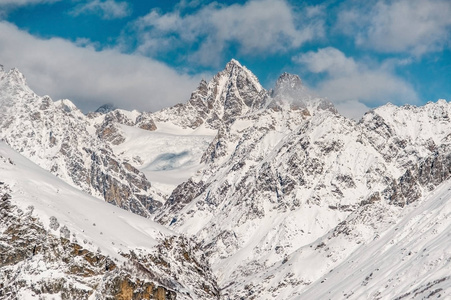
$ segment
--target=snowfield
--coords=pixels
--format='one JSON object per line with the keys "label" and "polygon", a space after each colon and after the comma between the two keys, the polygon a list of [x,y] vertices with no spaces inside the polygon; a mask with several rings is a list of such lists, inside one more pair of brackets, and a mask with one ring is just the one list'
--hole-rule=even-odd
{"label": "snowfield", "polygon": [[187,180],[191,177],[202,167],[201,160],[202,155],[217,133],[213,130],[205,128],[199,128],[195,130],[185,129],[166,123],[157,123],[157,131],[149,131],[138,128],[125,125],[120,125],[120,129],[125,137],[125,142],[113,147],[115,154],[135,163],[151,182],[153,187],[167,197],[179,184]]}
{"label": "snowfield", "polygon": [[375,235],[373,240],[359,247],[347,257],[345,261],[323,276],[299,295],[306,299],[348,298],[357,299],[435,299],[439,297],[446,299],[451,299],[451,182],[447,181],[419,202],[399,212],[394,223],[388,229]]}
{"label": "snowfield", "polygon": [[52,230],[50,224],[50,218],[55,217],[60,227],[66,226],[70,231],[71,237],[82,243],[89,249],[95,252],[98,248],[103,253],[118,259],[122,259],[120,252],[127,252],[136,248],[151,249],[157,244],[157,240],[173,234],[170,230],[150,220],[119,208],[87,194],[71,186],[33,163],[13,150],[3,142],[0,142],[0,159],[11,160],[13,164],[5,163],[1,164],[1,180],[13,188],[12,201],[25,212],[33,206],[33,212],[51,232],[58,234],[59,230]]}

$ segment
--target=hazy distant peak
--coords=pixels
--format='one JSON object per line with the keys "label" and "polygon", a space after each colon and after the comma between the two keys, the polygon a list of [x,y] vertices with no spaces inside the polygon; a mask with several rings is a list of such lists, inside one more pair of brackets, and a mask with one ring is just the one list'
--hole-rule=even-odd
{"label": "hazy distant peak", "polygon": [[113,104],[109,103],[108,103],[106,104],[105,104],[99,107],[95,112],[103,114],[105,114],[112,111],[116,109],[116,108]]}

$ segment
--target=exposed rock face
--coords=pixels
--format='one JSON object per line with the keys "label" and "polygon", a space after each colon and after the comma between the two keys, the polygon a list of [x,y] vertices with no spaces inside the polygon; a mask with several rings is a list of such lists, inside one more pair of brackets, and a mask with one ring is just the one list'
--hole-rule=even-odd
{"label": "exposed rock face", "polygon": [[175,290],[179,290],[180,284],[193,290],[195,294],[187,296],[200,299],[218,299],[220,295],[220,291],[215,278],[207,262],[207,258],[203,252],[200,245],[193,240],[182,236],[174,236],[165,239],[156,247],[157,249],[154,254],[145,256],[132,252],[131,256],[141,267],[144,272],[148,272],[157,268],[159,274],[175,274],[174,276],[177,281],[173,279],[159,279],[164,285]]}
{"label": "exposed rock face", "polygon": [[[104,287],[96,292],[104,299],[110,297],[120,297],[129,292],[127,286],[145,283],[146,291],[150,291],[151,295],[156,294],[158,288],[152,283],[142,281],[136,278],[131,279],[123,269],[117,266],[117,262],[99,253],[93,253],[85,249],[78,242],[72,242],[67,238],[62,236],[59,238],[47,232],[39,222],[32,214],[32,208],[24,213],[10,203],[9,199],[5,199],[0,202],[1,212],[1,232],[0,236],[1,244],[0,269],[1,275],[4,279],[0,285],[0,296],[8,298],[19,298],[26,288],[33,294],[61,294],[62,299],[87,299],[96,291],[96,287],[100,284]],[[65,276],[60,277],[39,279],[38,274],[45,270],[36,268],[35,264],[46,264],[47,273],[53,269]],[[30,272],[34,273],[36,278],[32,284],[27,280],[25,274]],[[143,299],[132,292],[130,296],[126,296],[121,299]],[[14,272],[17,267],[22,268],[22,274],[18,277]],[[75,282],[83,282],[83,285],[76,285]],[[154,299],[150,296],[145,299]]]}
{"label": "exposed rock face", "polygon": [[189,100],[186,104],[180,104],[153,114],[155,120],[162,121],[170,121],[182,127],[195,128],[206,122],[207,127],[218,129],[224,123],[229,123],[239,116],[262,107],[267,93],[262,87],[255,76],[246,68],[240,65],[238,61],[232,60],[227,64],[225,69],[214,76],[212,80],[208,83],[202,80],[197,90],[193,92]]}
{"label": "exposed rock face", "polygon": [[[122,142],[123,138],[115,124],[133,124],[134,122],[119,112],[113,111],[104,115],[104,120],[96,130],[90,123],[89,119],[78,110],[73,103],[68,100],[62,100],[54,102],[48,97],[39,97],[28,88],[22,75],[16,71],[5,74],[0,84],[0,103],[2,110],[0,117],[0,136],[12,147],[44,168],[72,184],[95,196],[102,197],[109,202],[144,216],[150,216],[150,212],[162,205],[153,199],[150,183],[143,174],[114,155],[108,143],[115,144]],[[98,136],[90,134],[95,129]]]}
{"label": "exposed rock face", "polygon": [[87,242],[77,241],[76,236],[70,234],[69,229],[64,226],[68,234],[64,234],[62,229],[59,237],[45,229],[41,222],[33,215],[33,207],[29,207],[25,212],[11,204],[10,187],[0,184],[0,279],[0,297],[7,299],[20,299],[27,295],[48,297],[58,295],[63,299],[87,299],[93,297],[97,299],[175,299],[187,292],[185,286],[195,293],[194,297],[198,299],[213,299],[220,295],[214,277],[199,249],[190,239],[181,237],[164,238],[153,254],[141,253],[139,249],[123,254],[123,263],[102,254],[99,249],[96,253],[86,249],[82,244]]}
{"label": "exposed rock face", "polygon": [[[237,299],[250,298],[331,297],[323,293],[320,285],[327,286],[327,274],[340,278],[339,272],[348,272],[340,266],[351,266],[354,271],[368,269],[353,260],[358,258],[372,266],[372,262],[357,255],[368,250],[379,257],[394,245],[400,266],[396,278],[389,278],[389,283],[402,280],[405,256],[398,256],[407,250],[398,240],[406,240],[409,245],[417,243],[418,234],[406,231],[417,223],[420,229],[431,228],[430,242],[446,246],[445,231],[441,225],[448,218],[446,201],[438,198],[424,211],[433,210],[440,222],[433,222],[425,215],[418,221],[408,214],[450,178],[451,105],[442,100],[422,107],[386,105],[368,112],[358,123],[340,116],[329,100],[311,96],[298,76],[285,73],[281,75],[273,91],[265,91],[251,72],[233,60],[209,82],[202,80],[187,102],[155,113],[142,113],[117,110],[93,114],[87,119],[67,100],[54,103],[47,97],[39,98],[28,90],[19,72],[0,73],[3,100],[12,94],[17,95],[19,105],[5,100],[6,112],[0,112],[3,137],[16,149],[54,173],[82,188],[128,210],[147,216],[153,215],[159,222],[184,235],[196,236],[196,241],[180,237],[164,239],[153,255],[131,252],[125,255],[137,268],[165,288],[160,288],[126,273],[123,281],[110,281],[107,290],[115,297],[145,297],[165,294],[169,298],[179,285],[188,286],[193,278],[208,278],[194,289],[196,295],[183,295],[187,297]],[[164,205],[154,199],[151,185],[133,163],[134,157],[127,161],[121,160],[120,153],[113,155],[111,149],[127,140],[127,125],[152,131],[161,125],[187,131],[217,129],[217,135],[203,153],[200,167],[192,177],[174,189]],[[449,277],[434,277],[405,294],[426,296],[427,288],[437,288],[429,294],[434,295],[449,287]],[[372,289],[371,297],[405,297],[401,294],[374,289],[371,282],[378,272],[374,266],[357,285]],[[445,256],[436,255],[432,261],[415,256],[437,270],[448,265],[443,264]],[[163,280],[161,274],[177,274],[181,262],[188,277]],[[67,229],[52,222],[63,237],[68,236]],[[354,294],[354,287],[342,297],[361,297],[365,294]],[[65,128],[64,132],[55,132],[46,123]],[[396,233],[398,225],[406,229],[404,233]],[[207,259],[213,269],[201,264]],[[418,245],[418,253],[429,247]],[[438,231],[442,236],[437,241],[434,236]],[[449,197],[443,190],[440,197]],[[145,287],[135,294],[138,286]],[[442,215],[436,207],[444,208]],[[19,121],[11,117],[11,110]],[[384,243],[378,241],[385,234]]]}
{"label": "exposed rock face", "polygon": [[144,113],[146,112],[142,113],[136,118],[136,121],[135,126],[136,126],[142,129],[150,131],[154,131],[158,128],[157,127],[155,123],[150,114],[151,113]]}
{"label": "exposed rock face", "polygon": [[198,183],[191,181],[193,180],[189,180],[181,184],[172,192],[169,198],[165,204],[165,206],[169,211],[159,222],[166,223],[175,223],[177,220],[177,218],[172,216],[175,214],[181,209],[192,201],[204,191],[204,187],[202,183]]}
{"label": "exposed rock face", "polygon": [[332,103],[326,99],[313,96],[306,88],[303,84],[299,76],[287,73],[283,73],[277,80],[275,88],[271,92],[272,101],[269,106],[274,110],[278,110],[283,109],[279,106],[289,106],[291,110],[298,110],[302,111],[304,115],[309,116],[310,114],[310,110],[316,111],[317,110],[330,110],[331,112],[338,113]]}
{"label": "exposed rock face", "polygon": [[403,207],[416,201],[423,195],[422,190],[431,191],[443,182],[451,177],[451,154],[447,151],[443,153],[436,152],[425,158],[420,160],[418,163],[410,167],[399,179],[395,181],[384,190],[383,193],[386,198],[390,203]]}
{"label": "exposed rock face", "polygon": [[[256,101],[249,107],[246,102],[238,103],[233,96],[225,101],[223,110],[216,109],[217,115],[222,117],[218,135],[205,152],[202,159],[207,165],[186,183],[177,188],[155,219],[177,231],[195,234],[202,243],[218,276],[223,279],[219,285],[230,287],[223,292],[233,296],[240,285],[244,292],[235,298],[250,296],[245,291],[255,293],[261,288],[231,283],[253,277],[249,274],[263,270],[285,260],[286,256],[314,241],[311,232],[322,235],[343,225],[348,216],[366,206],[371,210],[382,202],[402,207],[419,200],[425,193],[449,178],[448,138],[450,125],[446,117],[451,106],[443,101],[420,108],[408,106],[399,108],[389,105],[368,113],[357,123],[340,116],[329,101],[309,95],[296,75],[282,74],[270,96],[259,98],[254,94]],[[297,279],[295,285],[308,285],[314,278],[308,276]],[[240,85],[231,85],[231,94],[242,95],[232,88]],[[439,134],[430,133],[436,124]],[[256,103],[266,103],[255,111]],[[389,217],[384,213],[384,223]],[[248,257],[243,257],[242,252],[248,253]],[[230,108],[234,113],[225,113]],[[409,128],[418,128],[413,132]]]}
{"label": "exposed rock face", "polygon": [[430,191],[449,178],[449,172],[450,160],[449,156],[450,142],[448,138],[450,121],[448,117],[450,106],[444,100],[440,100],[436,103],[429,103],[422,107],[416,107],[408,105],[401,107],[396,107],[390,104],[386,105],[368,113],[363,117],[360,123],[370,138],[371,145],[381,153],[386,163],[392,164],[401,172],[394,180],[389,183],[382,193],[388,202],[402,207],[415,201],[422,197],[425,191]]}
{"label": "exposed rock face", "polygon": [[98,137],[102,140],[107,141],[114,145],[121,144],[125,139],[120,132],[120,130],[115,126],[118,124],[122,124],[130,126],[134,126],[134,121],[133,121],[118,110],[114,110],[109,112],[105,115],[102,123],[98,127],[96,131]]}
{"label": "exposed rock face", "polygon": [[144,113],[139,113],[135,111],[130,112],[117,109],[97,116],[93,115],[90,116],[91,119],[97,119],[101,120],[100,124],[95,125],[98,138],[113,145],[119,145],[125,141],[125,137],[121,129],[120,130],[120,125],[133,126],[149,131],[153,131],[157,129],[156,125],[152,118],[150,113],[142,112]]}

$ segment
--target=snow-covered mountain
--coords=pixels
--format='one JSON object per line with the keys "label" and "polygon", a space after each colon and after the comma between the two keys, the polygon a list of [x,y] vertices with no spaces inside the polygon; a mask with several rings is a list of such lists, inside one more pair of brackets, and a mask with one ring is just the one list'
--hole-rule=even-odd
{"label": "snow-covered mountain", "polygon": [[0,169],[2,177],[0,184],[0,299],[7,299],[113,299],[140,299],[144,298],[169,299],[214,298],[218,293],[215,279],[197,245],[189,238],[177,235],[160,225],[150,220],[108,204],[69,185],[36,165],[10,148],[4,143],[0,141]]}
{"label": "snow-covered mountain", "polygon": [[[386,105],[368,112],[357,122],[341,116],[330,101],[311,95],[297,75],[282,73],[273,90],[265,90],[252,72],[233,59],[210,82],[202,81],[187,102],[155,113],[119,110],[106,105],[96,112],[84,115],[68,100],[53,102],[50,98],[37,96],[27,87],[23,75],[16,70],[0,73],[0,89],[0,133],[2,138],[17,151],[72,185],[123,208],[155,220],[178,237],[165,239],[184,245],[189,238],[198,256],[208,261],[198,283],[207,286],[204,294],[187,284],[196,276],[191,273],[175,280],[195,298],[250,299],[363,299],[447,297],[451,292],[451,254],[449,193],[451,172],[451,104],[443,100],[420,107]],[[140,246],[144,249],[166,248],[154,244]],[[166,251],[179,264],[183,259]],[[131,225],[136,220],[123,217]]]}
{"label": "snow-covered mountain", "polygon": [[151,188],[151,184],[141,172],[130,164],[114,154],[108,142],[103,141],[108,134],[108,130],[92,121],[87,117],[69,100],[61,100],[54,102],[47,96],[40,97],[30,90],[26,84],[24,76],[15,69],[6,73],[2,72],[0,83],[0,105],[2,109],[2,114],[0,120],[0,137],[16,150],[45,169],[50,171],[66,181],[95,196],[104,198],[108,202],[142,215],[147,216],[161,204]]}
{"label": "snow-covered mountain", "polygon": [[229,123],[234,122],[235,118],[259,109],[264,103],[267,93],[260,84],[257,78],[248,69],[244,67],[236,60],[231,60],[226,66],[224,70],[215,75],[209,83],[203,80],[201,81],[197,90],[193,92],[188,102],[184,104],[180,104],[153,114],[152,117],[159,121],[169,121],[182,127],[186,127],[195,129],[204,124],[208,127],[218,129],[224,123]]}
{"label": "snow-covered mountain", "polygon": [[[296,276],[286,297],[317,280],[357,249],[350,244],[331,264],[327,259],[312,272],[311,267],[302,272],[293,272],[286,268],[267,284],[255,286],[255,273],[264,272],[287,260],[289,256],[313,245],[319,238],[340,230],[353,215],[367,205],[378,207],[379,203],[387,204],[383,212],[395,209],[393,205],[402,207],[418,200],[450,177],[449,171],[450,165],[447,136],[451,127],[446,115],[451,107],[445,102],[431,103],[422,108],[386,106],[367,113],[358,123],[339,115],[330,102],[308,95],[297,76],[282,74],[276,87],[261,109],[240,115],[224,126],[204,155],[207,164],[188,181],[175,189],[157,220],[175,230],[197,236],[209,256],[214,271],[218,277],[220,286],[225,286],[224,292],[232,298],[253,295],[261,299],[263,293],[287,284],[287,276]],[[381,214],[384,223],[391,219],[390,214]]]}

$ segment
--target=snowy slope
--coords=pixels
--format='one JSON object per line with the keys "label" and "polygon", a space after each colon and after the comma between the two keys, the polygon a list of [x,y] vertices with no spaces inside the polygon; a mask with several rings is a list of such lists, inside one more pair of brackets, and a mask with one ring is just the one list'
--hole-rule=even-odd
{"label": "snowy slope", "polygon": [[249,296],[261,299],[423,299],[448,298],[451,294],[451,252],[450,226],[451,210],[451,182],[448,181],[416,203],[403,209],[384,202],[380,202],[360,207],[335,228],[311,243],[292,252],[283,259],[264,269],[257,270],[250,276],[234,277],[224,295],[232,299]]}
{"label": "snowy slope", "polygon": [[98,133],[97,123],[86,116],[69,100],[61,100],[54,102],[47,96],[41,97],[37,95],[28,88],[24,76],[16,70],[11,70],[3,75],[0,81],[0,104],[2,108],[0,118],[0,137],[6,141],[14,149],[45,169],[50,171],[67,182],[87,192],[108,202],[141,215],[150,217],[152,211],[161,205],[158,198],[144,174],[119,157],[115,156],[108,143],[99,137],[100,133],[108,134],[110,128],[100,128],[105,130]]}
{"label": "snowy slope", "polygon": [[389,229],[375,234],[373,240],[360,247],[344,261],[309,287],[306,291],[297,296],[292,295],[293,299],[300,297],[307,299],[323,299],[341,297],[347,297],[351,299],[433,299],[440,298],[447,299],[451,297],[451,184],[448,180],[418,203],[399,212]]}
{"label": "snowy slope", "polygon": [[113,147],[115,154],[132,162],[139,170],[145,174],[152,184],[152,187],[167,198],[176,186],[187,180],[197,172],[201,167],[201,157],[204,152],[216,134],[214,130],[204,128],[190,129],[185,129],[169,124],[156,122],[156,131],[150,131],[125,125],[120,125],[120,129],[125,139],[122,143]]}
{"label": "snowy slope", "polygon": [[177,293],[180,298],[209,299],[214,297],[216,287],[215,280],[208,267],[194,249],[195,245],[187,238],[174,236],[171,231],[150,220],[108,204],[69,185],[36,165],[10,148],[4,143],[0,141],[0,194],[1,198],[0,243],[1,254],[0,258],[0,298],[9,295],[13,298],[32,299],[104,299],[129,293],[128,288],[137,300],[145,294],[138,286],[155,295],[163,293],[173,298]]}
{"label": "snowy slope", "polygon": [[[43,174],[13,152],[2,146],[2,153],[30,169],[25,172],[8,165],[7,157],[2,166],[11,175],[7,185],[13,187],[12,201],[26,211],[31,202],[44,227],[55,235],[67,233],[49,229],[51,215],[57,218],[60,228],[67,226],[77,241],[84,240],[90,251],[100,251],[118,260],[128,261],[138,252],[135,262],[141,262],[158,277],[160,284],[186,296],[187,292],[200,298],[219,297],[225,299],[388,299],[448,297],[450,292],[450,218],[449,195],[451,172],[451,104],[443,100],[420,107],[386,105],[370,111],[358,122],[342,117],[329,101],[310,94],[297,75],[282,73],[273,90],[265,91],[252,72],[233,59],[210,82],[202,81],[187,102],[155,113],[107,109],[85,116],[68,100],[53,102],[48,97],[38,97],[28,89],[22,75],[16,70],[0,73],[0,102],[9,109],[0,111],[3,138],[19,152],[72,184],[98,196],[98,192],[116,196],[118,206],[157,219],[159,225],[109,206],[67,186],[47,173]],[[93,178],[116,178],[120,185],[87,185],[84,179],[74,183],[74,178]],[[121,205],[123,200],[135,196],[140,202],[133,205]],[[88,176],[74,176],[81,168]],[[130,256],[118,255],[118,251],[129,252]],[[76,164],[66,158],[79,158]],[[98,171],[91,173],[93,165]]]}
{"label": "snowy slope", "polygon": [[[310,286],[374,236],[371,224],[379,222],[389,228],[392,221],[392,215],[400,214],[400,207],[417,202],[432,189],[450,177],[449,137],[451,125],[445,114],[451,107],[448,103],[441,101],[418,108],[406,106],[400,108],[390,105],[371,111],[358,123],[340,116],[328,101],[308,94],[297,76],[283,74],[271,98],[267,98],[264,106],[238,115],[224,123],[202,158],[207,163],[187,182],[182,184],[174,191],[157,219],[176,231],[195,235],[203,245],[226,297],[289,297],[296,286]],[[335,247],[332,253],[321,251],[323,247],[319,241],[340,230],[349,221],[356,222],[364,217],[368,223],[357,225],[352,242],[335,237],[332,243]],[[301,269],[275,267],[299,251],[301,253],[294,264],[306,266]],[[439,128],[431,147],[431,128]]]}
{"label": "snowy slope", "polygon": [[[3,181],[14,190],[12,194],[13,203],[25,211],[28,206],[33,206],[35,215],[43,222],[45,227],[49,229],[50,217],[55,217],[60,225],[68,227],[78,240],[82,241],[86,239],[90,242],[95,242],[95,247],[99,247],[106,254],[120,259],[119,251],[126,252],[130,249],[134,249],[138,247],[151,248],[157,244],[156,239],[163,238],[168,235],[172,235],[171,231],[160,225],[132,213],[108,204],[101,200],[93,197],[67,184],[14,151],[1,141],[0,156],[13,161],[15,165],[2,164],[1,176]],[[92,252],[98,249],[93,247]]]}
{"label": "snowy slope", "polygon": [[[240,117],[227,127],[220,141],[222,148],[221,155],[206,155],[212,160],[178,193],[172,195],[174,203],[158,220],[180,232],[194,234],[208,247],[213,267],[225,286],[235,272],[249,273],[248,268],[265,268],[294,250],[313,241],[336,226],[364,199],[370,195],[369,180],[376,182],[370,186],[374,189],[386,187],[381,182],[381,173],[397,174],[382,163],[383,159],[377,151],[361,142],[362,138],[356,124],[340,116],[327,105],[320,105],[324,100],[311,97],[305,102],[305,94],[297,103],[303,104],[303,109],[292,109],[293,101],[283,102],[279,92],[276,107],[270,104],[268,108]],[[183,202],[190,186],[197,189],[193,199],[178,211],[178,201]],[[372,167],[379,167],[382,171],[376,172]]]}
{"label": "snowy slope", "polygon": [[399,107],[389,104],[379,107],[365,114],[359,123],[363,128],[372,137],[371,144],[383,154],[386,160],[393,161],[401,168],[406,165],[437,150],[439,146],[449,141],[450,135],[449,125],[450,127],[451,104],[442,99],[435,103],[430,102],[423,106],[418,107],[410,105],[406,105]]}

